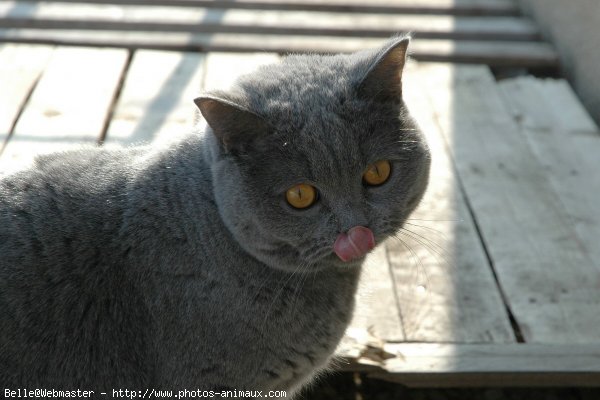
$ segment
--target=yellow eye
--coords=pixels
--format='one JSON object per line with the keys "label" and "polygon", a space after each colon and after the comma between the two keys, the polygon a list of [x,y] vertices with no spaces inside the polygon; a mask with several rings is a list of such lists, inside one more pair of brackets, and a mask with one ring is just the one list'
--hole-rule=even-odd
{"label": "yellow eye", "polygon": [[369,185],[374,186],[380,185],[387,181],[390,175],[391,171],[391,165],[389,161],[385,160],[380,160],[375,163],[368,166],[363,175],[363,179],[365,183]]}
{"label": "yellow eye", "polygon": [[306,184],[299,184],[292,187],[286,191],[286,199],[289,204],[295,208],[302,209],[306,208],[310,206],[315,202],[317,198],[317,194],[316,190],[313,186]]}

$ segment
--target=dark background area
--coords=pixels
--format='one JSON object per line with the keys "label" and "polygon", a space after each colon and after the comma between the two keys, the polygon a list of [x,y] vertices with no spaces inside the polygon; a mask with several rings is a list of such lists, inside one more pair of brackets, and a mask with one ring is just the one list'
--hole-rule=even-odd
{"label": "dark background area", "polygon": [[400,384],[392,383],[376,379],[371,379],[359,373],[332,373],[321,379],[317,384],[303,392],[298,399],[313,400],[340,399],[347,400],[495,400],[600,400],[600,388],[450,388],[426,389],[408,388]]}

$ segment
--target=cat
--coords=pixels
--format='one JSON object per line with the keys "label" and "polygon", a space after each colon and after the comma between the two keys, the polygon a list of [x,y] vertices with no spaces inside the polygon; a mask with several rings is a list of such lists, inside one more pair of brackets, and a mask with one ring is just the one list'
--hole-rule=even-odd
{"label": "cat", "polygon": [[0,179],[0,380],[5,388],[43,388],[93,390],[97,398],[113,389],[232,390],[285,390],[288,399],[327,365],[350,320],[362,262],[372,248],[397,231],[417,205],[427,187],[430,159],[426,141],[402,100],[401,78],[410,38],[397,36],[380,48],[347,55],[293,55],[241,78],[229,92],[216,91],[194,99],[209,127],[160,148],[144,146],[121,149],[88,148],[40,157],[33,168]]}

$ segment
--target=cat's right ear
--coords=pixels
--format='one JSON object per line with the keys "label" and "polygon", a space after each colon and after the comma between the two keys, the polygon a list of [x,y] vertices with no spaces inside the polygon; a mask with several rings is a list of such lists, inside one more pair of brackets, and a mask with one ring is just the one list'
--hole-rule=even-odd
{"label": "cat's right ear", "polygon": [[235,151],[242,152],[253,141],[259,137],[263,136],[271,130],[270,126],[263,118],[242,106],[229,100],[210,95],[204,95],[193,100],[212,129],[214,134],[219,140],[226,152]]}
{"label": "cat's right ear", "polygon": [[398,102],[402,96],[402,74],[407,56],[407,51],[410,40],[409,36],[394,39],[386,44],[375,56],[369,68],[359,84],[358,89],[359,95],[369,99],[385,102],[391,101]]}

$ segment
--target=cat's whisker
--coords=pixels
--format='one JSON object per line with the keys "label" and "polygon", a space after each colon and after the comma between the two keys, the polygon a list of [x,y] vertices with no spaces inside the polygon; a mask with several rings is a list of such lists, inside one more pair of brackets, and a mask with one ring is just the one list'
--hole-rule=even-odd
{"label": "cat's whisker", "polygon": [[[292,311],[293,312],[296,305],[296,299],[297,294],[299,295],[298,289],[302,284],[302,283],[308,276],[308,268],[311,264],[307,260],[299,263],[293,271],[287,278],[275,295],[265,314],[262,325],[263,327],[263,331],[271,311],[276,302],[290,282],[295,276],[297,280],[298,278],[298,283],[295,284],[295,288],[292,297],[292,304],[293,302]],[[283,278],[279,280],[278,285],[285,279],[285,275]]]}
{"label": "cat's whisker", "polygon": [[407,221],[414,221],[433,222],[461,222],[464,220],[460,219],[422,219],[412,218],[408,218]]}
{"label": "cat's whisker", "polygon": [[270,271],[265,271],[265,279],[262,280],[257,290],[255,295],[252,299],[252,304],[254,304],[259,296],[260,296],[262,289],[265,287],[266,283],[270,281],[271,279]]}
{"label": "cat's whisker", "polygon": [[[297,304],[298,301],[301,296],[302,290],[303,285],[309,275],[308,273],[301,273],[294,291],[292,298],[292,305],[291,309],[290,314],[294,314]],[[302,268],[308,267],[311,265],[307,263],[303,263],[301,264]]]}
{"label": "cat's whisker", "polygon": [[[288,277],[280,288],[275,295],[272,301],[266,311],[265,314],[262,325],[263,329],[262,330],[264,334],[264,328],[265,326],[272,308],[275,304],[278,298],[283,292],[285,288],[296,273],[300,269],[301,265],[300,263]],[[283,278],[279,280],[278,285],[285,279],[285,275]]]}
{"label": "cat's whisker", "polygon": [[429,277],[427,271],[418,254],[414,251],[410,245],[396,234],[395,234],[390,237],[392,237],[400,242],[409,252],[411,259],[412,259],[417,271],[417,286],[422,286],[419,277],[421,273],[425,276],[426,286],[430,285],[429,284]]}
{"label": "cat's whisker", "polygon": [[[400,230],[408,234],[413,236],[417,242],[421,243],[422,240],[426,243],[430,244],[434,249],[438,249],[439,253],[444,254],[446,254],[446,251],[444,247],[435,241],[412,230],[408,229],[405,227],[401,227]],[[419,239],[421,240],[416,240]]]}
{"label": "cat's whisker", "polygon": [[438,244],[432,240],[408,230],[405,228],[401,228],[399,232],[400,233],[410,238],[425,248],[436,260],[449,267],[453,264],[449,261],[450,256],[443,247]]}
{"label": "cat's whisker", "polygon": [[432,233],[433,234],[435,234],[443,240],[448,240],[448,239],[444,232],[441,231],[441,230],[426,226],[412,223],[408,222],[405,222],[405,225],[409,225],[418,228],[424,229]]}

